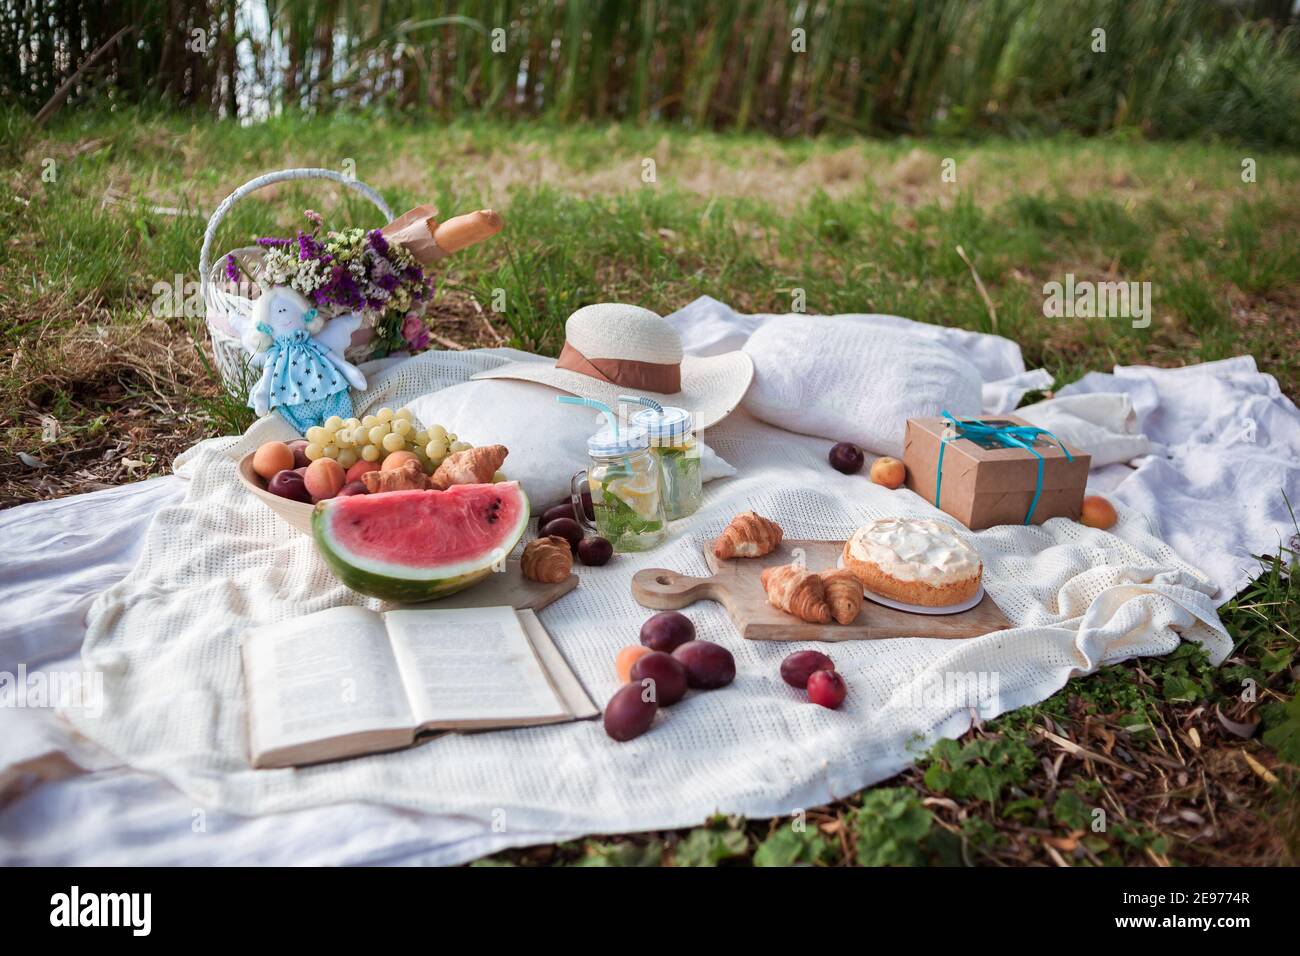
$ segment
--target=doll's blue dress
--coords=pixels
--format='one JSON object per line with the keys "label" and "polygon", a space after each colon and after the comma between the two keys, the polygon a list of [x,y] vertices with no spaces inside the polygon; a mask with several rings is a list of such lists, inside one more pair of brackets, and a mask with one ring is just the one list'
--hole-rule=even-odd
{"label": "doll's blue dress", "polygon": [[305,328],[275,336],[267,324],[259,323],[258,329],[274,339],[264,358],[269,374],[270,394],[268,403],[301,433],[334,415],[344,418],[350,417],[353,411],[348,382],[329,358],[324,347],[314,341]]}

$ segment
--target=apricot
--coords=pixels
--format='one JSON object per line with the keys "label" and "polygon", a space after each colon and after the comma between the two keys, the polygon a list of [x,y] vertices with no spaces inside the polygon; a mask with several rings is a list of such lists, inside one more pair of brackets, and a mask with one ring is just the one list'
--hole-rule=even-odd
{"label": "apricot", "polygon": [[279,472],[285,470],[292,470],[295,466],[295,457],[294,452],[286,443],[277,441],[263,443],[256,451],[253,457],[253,469],[259,476],[268,481]]}
{"label": "apricot", "polygon": [[307,490],[315,502],[334,497],[341,489],[346,482],[346,472],[335,459],[322,457],[312,462],[305,471],[303,478]]}
{"label": "apricot", "polygon": [[887,456],[882,456],[873,463],[870,470],[870,480],[875,483],[891,489],[896,489],[904,483],[906,475],[906,470],[903,462],[895,458]]}
{"label": "apricot", "polygon": [[367,461],[363,459],[353,464],[346,472],[346,478],[347,482],[361,481],[362,475],[367,473],[380,470],[380,465],[376,462]]}
{"label": "apricot", "polygon": [[399,450],[389,454],[383,459],[382,470],[391,470],[401,468],[408,461],[413,461],[420,465],[418,456],[411,451]]}
{"label": "apricot", "polygon": [[1117,511],[1108,500],[1100,496],[1088,496],[1083,499],[1079,522],[1085,526],[1105,530],[1111,528],[1118,519]]}
{"label": "apricot", "polygon": [[623,648],[616,657],[615,664],[616,671],[620,682],[626,683],[630,682],[632,668],[636,661],[650,653],[652,649],[643,645],[630,645]]}

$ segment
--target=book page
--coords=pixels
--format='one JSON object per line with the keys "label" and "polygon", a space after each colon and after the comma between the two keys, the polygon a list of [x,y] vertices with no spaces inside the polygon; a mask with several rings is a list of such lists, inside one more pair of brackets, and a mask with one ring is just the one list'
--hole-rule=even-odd
{"label": "book page", "polygon": [[244,635],[246,673],[254,754],[357,732],[390,729],[413,729],[416,723],[380,615],[360,607],[337,607],[293,620],[252,629]]}
{"label": "book page", "polygon": [[566,708],[553,689],[512,607],[388,611],[384,616],[395,655],[417,720],[421,725],[488,721],[529,720],[567,716]]}
{"label": "book page", "polygon": [[581,682],[557,647],[533,610],[529,609],[519,609],[517,615],[555,691],[571,717],[575,719],[587,719],[601,713],[592,701]]}

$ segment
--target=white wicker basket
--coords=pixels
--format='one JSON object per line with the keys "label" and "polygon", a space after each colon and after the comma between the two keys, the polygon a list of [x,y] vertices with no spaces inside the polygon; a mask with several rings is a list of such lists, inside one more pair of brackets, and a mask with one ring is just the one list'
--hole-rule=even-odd
{"label": "white wicker basket", "polygon": [[[214,264],[211,260],[211,249],[219,226],[233,205],[248,194],[277,182],[314,179],[335,181],[361,194],[371,201],[384,216],[384,224],[395,218],[386,202],[372,187],[333,170],[321,168],[293,168],[265,174],[242,185],[223,200],[207,223],[199,260],[200,281],[207,325],[212,342],[215,364],[227,386],[242,392],[249,383],[248,355],[240,342],[239,332],[252,307],[252,299],[232,290],[224,274],[224,255]],[[363,325],[354,335],[346,357],[354,363],[365,361],[373,351],[372,326],[379,316],[366,311]],[[232,251],[246,275],[255,275],[263,250],[258,247],[243,247]]]}

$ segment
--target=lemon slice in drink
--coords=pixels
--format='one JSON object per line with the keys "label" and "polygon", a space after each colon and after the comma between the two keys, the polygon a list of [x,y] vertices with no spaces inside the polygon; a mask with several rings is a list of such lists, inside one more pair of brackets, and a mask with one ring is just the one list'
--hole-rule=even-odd
{"label": "lemon slice in drink", "polygon": [[659,504],[659,489],[657,477],[652,471],[625,477],[609,479],[604,486],[604,492],[614,496],[629,506],[639,518],[649,521],[656,518]]}

